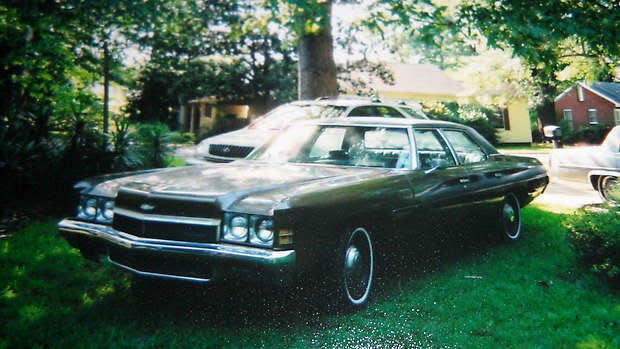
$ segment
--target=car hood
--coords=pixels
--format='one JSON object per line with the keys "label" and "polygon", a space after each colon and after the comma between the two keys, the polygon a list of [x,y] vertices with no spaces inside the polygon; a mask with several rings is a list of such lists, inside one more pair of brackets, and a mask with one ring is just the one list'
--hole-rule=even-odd
{"label": "car hood", "polygon": [[391,170],[384,169],[293,164],[276,164],[245,160],[241,160],[230,164],[218,164],[167,169],[146,174],[115,179],[98,184],[91,190],[90,194],[114,197],[121,188],[133,189],[157,195],[170,195],[218,201],[222,209],[253,213],[269,213],[279,205],[286,205],[285,201],[292,196],[330,187],[343,185],[387,174]]}
{"label": "car hood", "polygon": [[277,130],[267,130],[244,128],[234,131],[225,133],[207,138],[201,142],[198,147],[200,148],[206,146],[209,144],[220,144],[233,145],[257,147],[267,142],[276,134]]}

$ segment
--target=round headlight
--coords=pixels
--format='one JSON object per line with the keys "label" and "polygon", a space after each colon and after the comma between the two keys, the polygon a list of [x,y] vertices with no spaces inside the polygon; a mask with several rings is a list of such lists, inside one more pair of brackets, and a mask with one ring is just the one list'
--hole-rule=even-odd
{"label": "round headlight", "polygon": [[94,198],[90,198],[85,201],[85,202],[83,210],[84,215],[90,218],[94,218],[96,216],[97,210],[97,200]]}
{"label": "round headlight", "polygon": [[244,241],[247,239],[248,229],[248,221],[246,217],[242,216],[235,216],[230,220],[230,224],[227,230],[227,233],[225,237],[227,239],[235,241]]}
{"label": "round headlight", "polygon": [[266,243],[271,243],[273,240],[273,222],[270,220],[264,220],[262,221],[261,221],[257,228],[256,235],[256,236],[261,242]]}
{"label": "round headlight", "polygon": [[104,219],[108,220],[112,220],[114,215],[114,201],[110,200],[105,202],[103,207],[102,210],[102,215]]}

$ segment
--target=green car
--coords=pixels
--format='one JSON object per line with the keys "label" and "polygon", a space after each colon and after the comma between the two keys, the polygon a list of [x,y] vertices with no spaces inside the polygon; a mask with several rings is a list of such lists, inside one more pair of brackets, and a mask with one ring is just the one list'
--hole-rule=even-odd
{"label": "green car", "polygon": [[372,294],[378,268],[384,257],[401,251],[426,250],[429,243],[450,238],[441,227],[460,226],[472,221],[497,227],[497,235],[507,240],[518,240],[523,228],[520,209],[545,190],[548,180],[546,171],[537,159],[499,154],[487,141],[472,129],[458,124],[423,119],[351,117],[313,121],[291,126],[248,158],[225,164],[214,163],[189,167],[165,169],[115,178],[90,179],[75,186],[81,190],[76,216],[62,220],[58,225],[61,234],[88,258],[106,257],[109,262],[138,276],[181,280],[197,283],[229,282],[233,281],[270,282],[287,285],[298,282],[314,285],[330,294],[330,299],[350,308],[364,307]]}

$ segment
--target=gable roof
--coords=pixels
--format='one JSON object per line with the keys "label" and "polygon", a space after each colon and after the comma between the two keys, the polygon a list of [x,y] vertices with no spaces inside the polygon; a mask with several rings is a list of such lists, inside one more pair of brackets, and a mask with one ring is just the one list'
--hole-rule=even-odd
{"label": "gable roof", "polygon": [[393,85],[386,84],[381,81],[375,82],[374,87],[378,92],[390,92],[413,93],[457,96],[465,92],[462,83],[453,79],[437,66],[430,64],[413,64],[391,63],[387,66],[393,71],[394,81]]}
{"label": "gable roof", "polygon": [[[579,82],[574,86],[580,86],[601,97],[607,100],[613,104],[618,108],[620,105],[620,83],[610,82],[596,82],[591,85],[588,85],[584,83]],[[554,101],[557,101],[566,95],[573,87],[573,85],[565,90],[554,99]]]}
{"label": "gable roof", "polygon": [[590,86],[591,90],[596,93],[600,95],[601,97],[605,98],[618,106],[620,105],[620,83],[608,82],[596,82]]}

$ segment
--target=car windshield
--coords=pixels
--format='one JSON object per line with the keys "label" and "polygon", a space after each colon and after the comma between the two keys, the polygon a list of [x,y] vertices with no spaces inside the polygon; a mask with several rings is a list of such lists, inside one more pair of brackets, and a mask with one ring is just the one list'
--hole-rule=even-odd
{"label": "car windshield", "polygon": [[342,106],[322,105],[293,105],[287,104],[274,109],[261,118],[257,119],[250,127],[251,129],[270,130],[278,130],[295,121],[323,118],[333,118],[342,116],[342,114],[347,108]]}
{"label": "car windshield", "polygon": [[407,129],[400,127],[335,126],[297,125],[290,128],[273,140],[270,144],[254,153],[252,159],[274,162],[283,162],[325,164],[348,166],[394,168],[410,168],[410,144]]}

